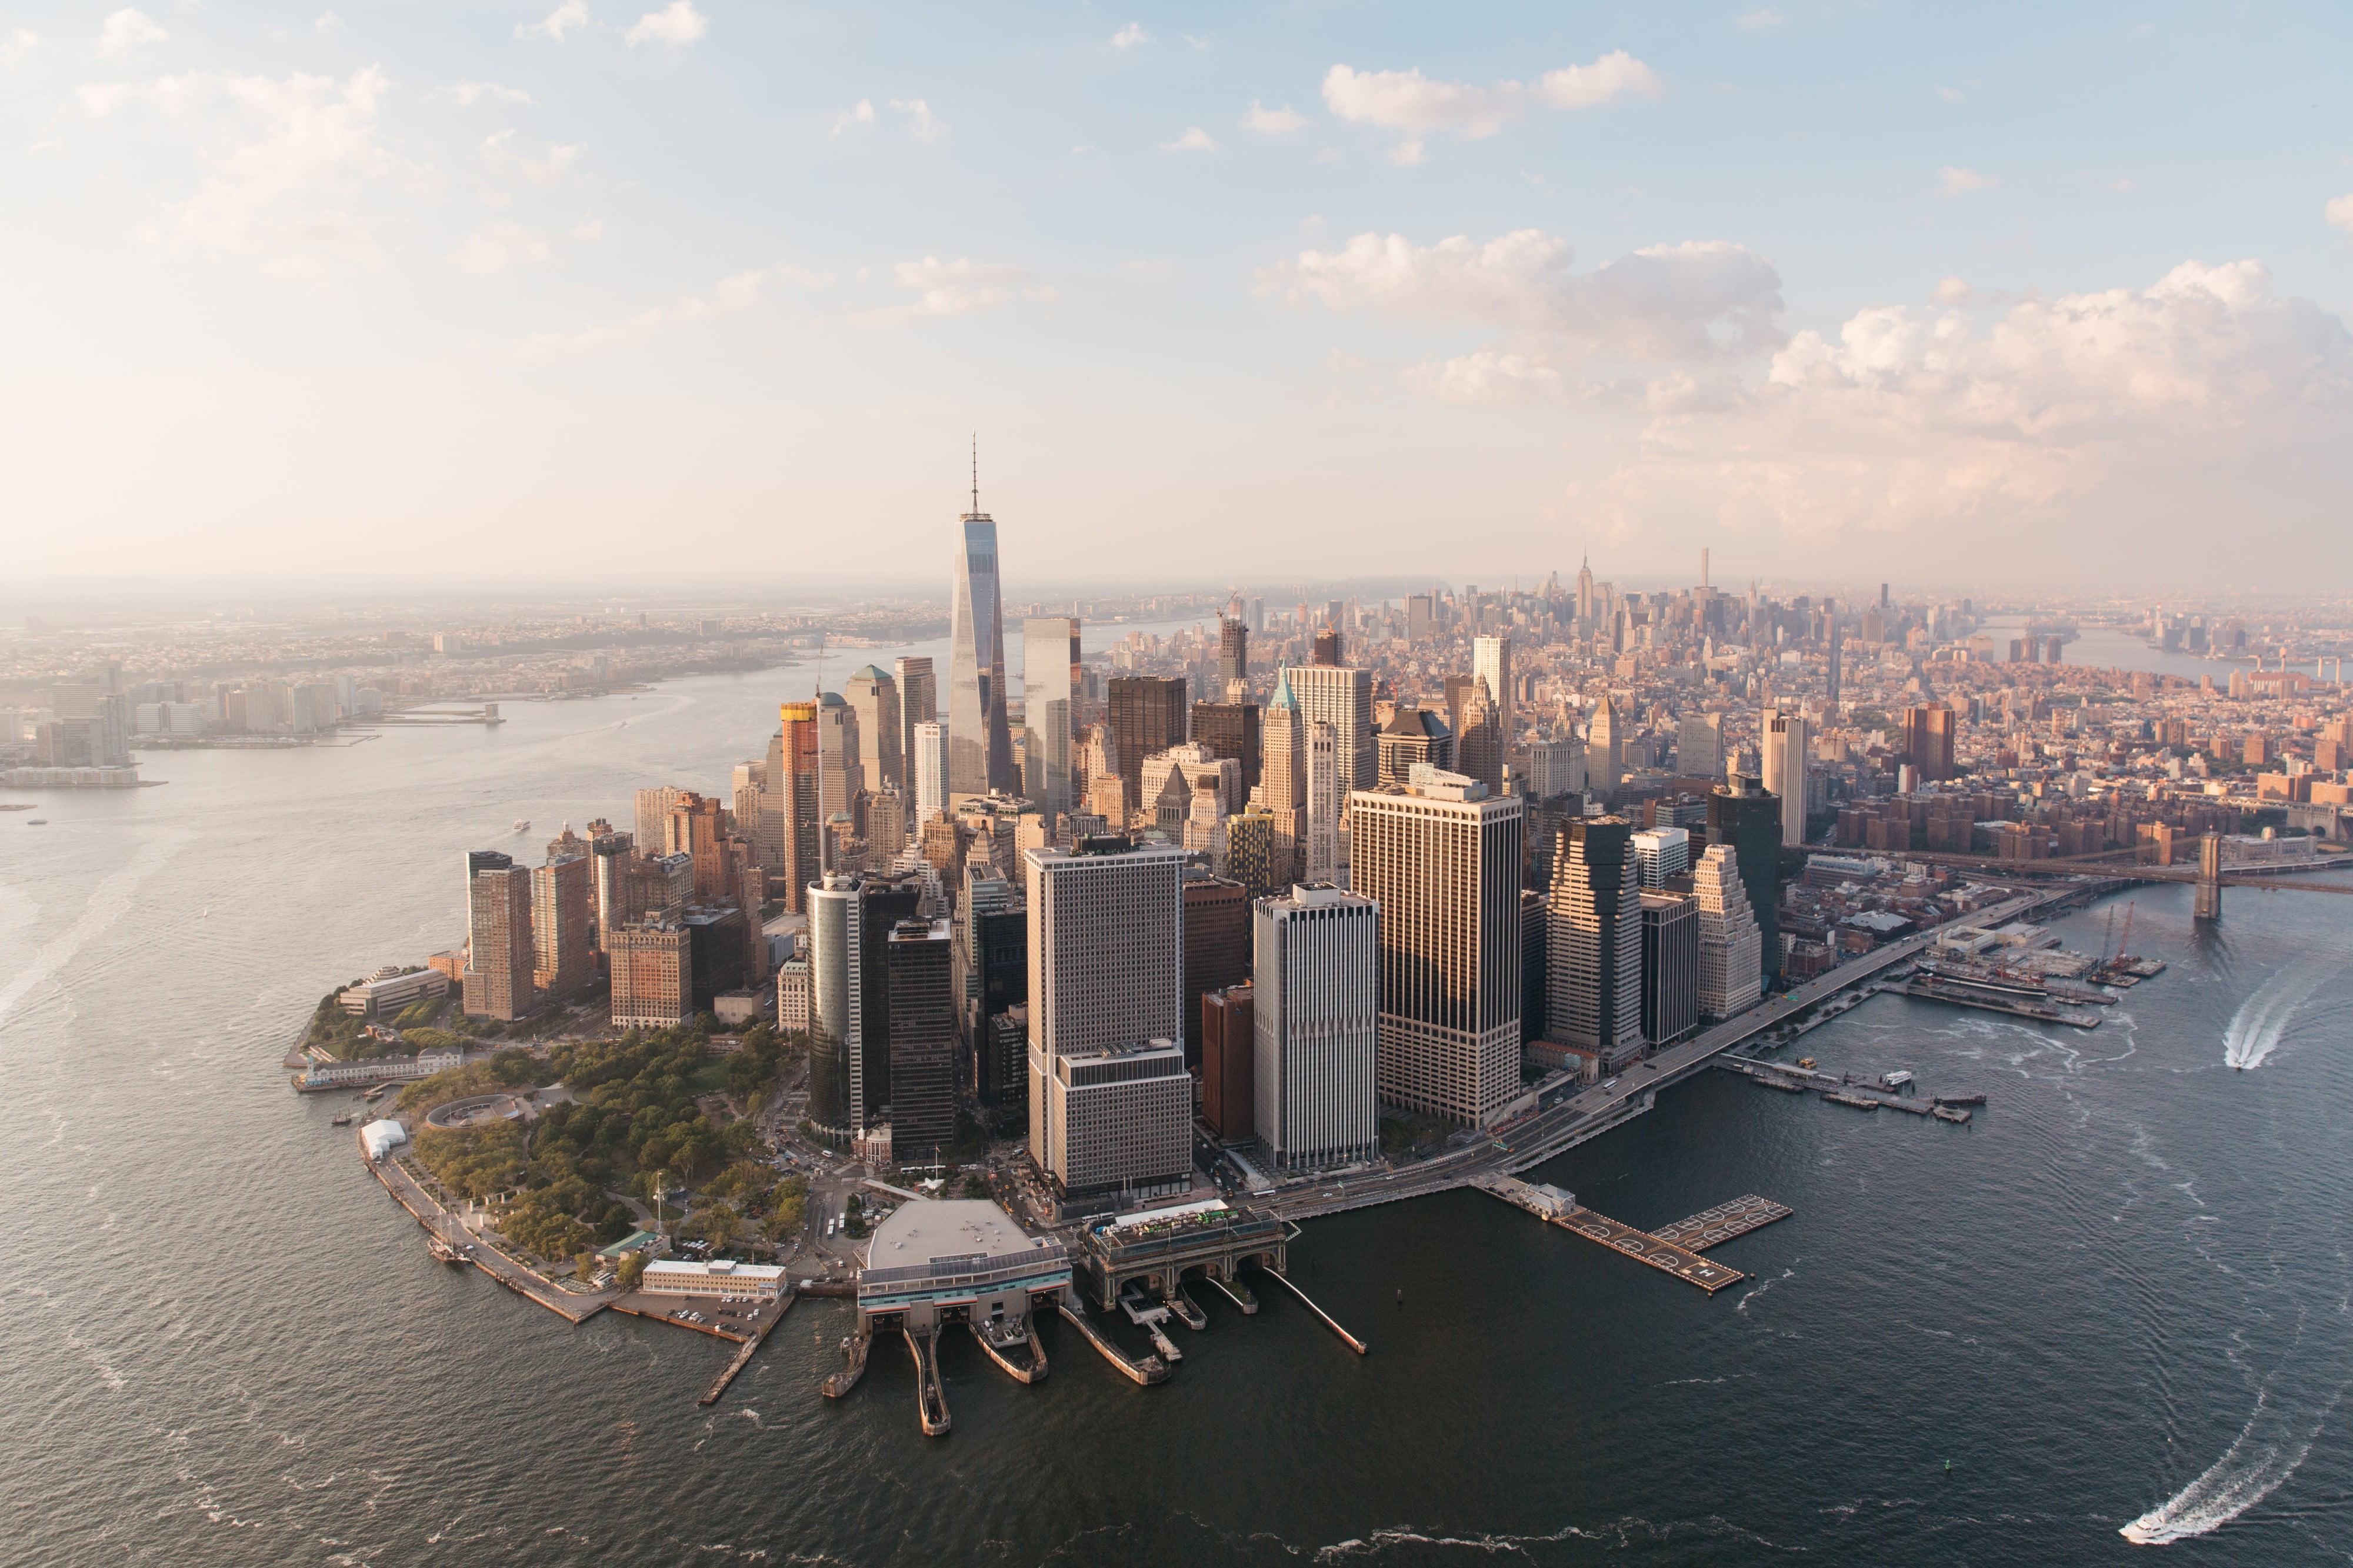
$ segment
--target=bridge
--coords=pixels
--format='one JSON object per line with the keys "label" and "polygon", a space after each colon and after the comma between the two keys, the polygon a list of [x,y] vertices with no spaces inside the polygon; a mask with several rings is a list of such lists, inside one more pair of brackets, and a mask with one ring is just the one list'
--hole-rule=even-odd
{"label": "bridge", "polygon": [[2122,881],[2189,884],[2198,888],[2195,917],[2204,921],[2221,918],[2221,889],[2226,887],[2248,888],[2268,892],[2285,891],[2353,895],[2353,882],[2322,882],[2284,879],[2300,871],[2353,870],[2353,855],[2228,871],[2221,858],[2221,837],[2209,832],[2199,840],[2200,860],[2196,867],[2118,863],[2148,853],[2148,847],[2140,845],[2087,855],[2028,861],[2000,861],[1971,855],[1905,850],[1885,851],[1892,858],[1917,863],[1970,869],[2002,879],[2052,872],[2080,874],[2089,871]]}

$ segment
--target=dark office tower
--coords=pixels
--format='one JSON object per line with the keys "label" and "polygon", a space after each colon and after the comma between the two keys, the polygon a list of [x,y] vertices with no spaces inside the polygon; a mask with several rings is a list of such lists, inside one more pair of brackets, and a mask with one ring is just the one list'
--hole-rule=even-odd
{"label": "dark office tower", "polygon": [[996,524],[988,515],[978,510],[976,491],[974,510],[962,517],[960,542],[952,562],[951,671],[948,704],[949,789],[954,795],[984,795],[999,789],[1012,794],[1020,787],[1006,711],[1008,694]]}
{"label": "dark office tower", "polygon": [[528,868],[515,866],[511,857],[498,851],[476,851],[466,856],[469,944],[467,963],[461,977],[461,1005],[466,1015],[507,1021],[525,1016],[534,1005],[531,878]]}
{"label": "dark office tower", "polygon": [[1547,1020],[1553,1039],[1596,1052],[1601,1071],[1611,1072],[1638,1055],[1641,1047],[1641,935],[1638,870],[1630,843],[1631,824],[1623,817],[1609,816],[1569,822],[1557,852],[1548,911],[1547,973]]}
{"label": "dark office tower", "polygon": [[1697,898],[1688,893],[1643,891],[1640,896],[1641,929],[1641,1016],[1643,1038],[1653,1047],[1677,1040],[1695,1027],[1699,1020],[1699,917]]}
{"label": "dark office tower", "polygon": [[899,690],[893,678],[871,664],[856,671],[845,684],[845,696],[855,715],[861,741],[862,788],[871,796],[886,787],[904,788],[905,775]]}
{"label": "dark office tower", "polygon": [[[936,677],[930,657],[900,658],[895,663],[900,720],[899,751],[902,768],[912,776],[916,759],[915,726],[938,721]],[[907,799],[912,803],[918,794],[911,784],[902,786]]]}
{"label": "dark office tower", "polygon": [[[1549,932],[1546,913],[1547,893],[1538,888],[1526,888],[1522,891],[1523,1042],[1547,1040],[1548,1008],[1546,952]],[[1557,825],[1545,829],[1557,837]]]}
{"label": "dark office tower", "polygon": [[1250,978],[1250,897],[1239,880],[1189,872],[1182,882],[1183,980],[1187,1066],[1198,1070],[1201,1059],[1203,1019],[1201,999],[1208,993],[1221,991]]}
{"label": "dark office tower", "polygon": [[1202,996],[1202,1022],[1201,1114],[1220,1142],[1238,1142],[1254,1136],[1252,1110],[1254,1068],[1254,987],[1248,982]]}
{"label": "dark office tower", "polygon": [[1828,622],[1826,672],[1827,704],[1834,720],[1841,699],[1841,641],[1835,603],[1825,601]]}
{"label": "dark office tower", "polygon": [[1239,700],[1234,691],[1235,683],[1248,684],[1248,626],[1242,619],[1221,616],[1219,623],[1219,688],[1213,695],[1219,700]]}
{"label": "dark office tower", "polygon": [[1780,889],[1781,803],[1778,796],[1762,788],[1761,781],[1752,775],[1736,775],[1725,785],[1712,792],[1708,801],[1708,843],[1728,845],[1734,849],[1760,937],[1761,982],[1768,992],[1780,981],[1783,966],[1778,916]]}
{"label": "dark office tower", "polygon": [[885,947],[889,1013],[888,1033],[890,1102],[893,1157],[902,1164],[928,1163],[955,1140],[954,1009],[950,978],[950,930],[948,921],[914,918],[895,921]]}
{"label": "dark office tower", "polygon": [[1403,788],[1410,784],[1413,765],[1423,763],[1446,772],[1455,769],[1454,737],[1443,716],[1434,710],[1417,708],[1399,708],[1377,737],[1378,786]]}
{"label": "dark office tower", "polygon": [[1117,770],[1124,780],[1129,802],[1144,800],[1142,777],[1144,760],[1186,741],[1187,681],[1181,677],[1126,676],[1111,679],[1107,711],[1117,751]]}
{"label": "dark office tower", "polygon": [[590,939],[592,896],[591,864],[585,841],[567,836],[549,847],[547,861],[531,873],[533,895],[533,984],[536,990],[553,998],[566,998],[587,984],[596,971]]}
{"label": "dark office tower", "polygon": [[1191,712],[1191,740],[1207,747],[1215,757],[1234,759],[1241,763],[1243,791],[1257,788],[1261,777],[1261,710],[1255,702],[1194,702]]}
{"label": "dark office tower", "polygon": [[1314,666],[1329,668],[1340,668],[1342,660],[1341,636],[1335,627],[1327,626],[1315,633],[1313,640],[1311,662]]}
{"label": "dark office tower", "polygon": [[1904,717],[1905,755],[1921,782],[1941,782],[1955,777],[1955,714],[1948,707],[1907,707]]}
{"label": "dark office tower", "polygon": [[1890,606],[1889,585],[1886,582],[1880,584],[1879,600],[1879,606],[1883,613]]}
{"label": "dark office tower", "polygon": [[1274,814],[1261,805],[1251,805],[1227,818],[1228,847],[1226,869],[1229,876],[1241,883],[1251,899],[1273,896],[1285,884],[1278,868],[1278,852]]}

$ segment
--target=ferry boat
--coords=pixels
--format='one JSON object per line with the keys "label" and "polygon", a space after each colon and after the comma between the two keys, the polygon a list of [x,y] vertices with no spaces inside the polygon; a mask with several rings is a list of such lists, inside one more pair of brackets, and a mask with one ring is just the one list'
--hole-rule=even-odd
{"label": "ferry boat", "polygon": [[356,1120],[356,1112],[347,1111],[332,1119],[331,1126],[339,1128],[350,1125]]}

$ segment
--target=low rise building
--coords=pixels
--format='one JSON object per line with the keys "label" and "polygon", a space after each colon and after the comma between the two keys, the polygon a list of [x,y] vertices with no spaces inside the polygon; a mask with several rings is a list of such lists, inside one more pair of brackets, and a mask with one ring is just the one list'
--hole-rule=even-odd
{"label": "low rise building", "polygon": [[860,1270],[856,1289],[860,1332],[923,1331],[951,1322],[1013,1326],[1026,1321],[1034,1302],[1049,1302],[1072,1282],[1070,1260],[1060,1242],[1029,1236],[998,1205],[984,1199],[907,1202],[879,1223],[868,1249],[869,1266]]}
{"label": "low rise building", "polygon": [[345,1013],[354,1016],[385,1016],[396,1014],[419,1001],[440,998],[448,993],[449,976],[432,968],[405,972],[389,965],[366,981],[338,992],[338,1002]]}
{"label": "low rise building", "polygon": [[642,1293],[712,1298],[732,1297],[770,1301],[781,1293],[786,1271],[782,1267],[717,1259],[705,1262],[661,1259],[647,1264],[639,1287]]}

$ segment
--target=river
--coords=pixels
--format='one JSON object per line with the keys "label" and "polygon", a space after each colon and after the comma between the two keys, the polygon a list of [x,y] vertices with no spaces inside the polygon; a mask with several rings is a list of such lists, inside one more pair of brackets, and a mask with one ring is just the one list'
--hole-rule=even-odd
{"label": "river", "polygon": [[[1749,1563],[1768,1552],[1870,1563],[2114,1562],[2160,1550],[2208,1563],[2340,1563],[2353,1549],[2353,1450],[2336,1406],[2353,1374],[2353,1270],[2343,1217],[2353,1085],[2341,1022],[2353,992],[2340,900],[2232,892],[2220,927],[2195,929],[2187,888],[2137,893],[2132,945],[2173,964],[2087,1035],[1880,996],[1806,1039],[1826,1068],[1912,1068],[1927,1089],[1984,1089],[1992,1100],[1966,1129],[1775,1094],[1718,1072],[1663,1094],[1655,1110],[1538,1173],[1620,1220],[1656,1225],[1751,1192],[1796,1210],[1717,1254],[1753,1279],[1714,1298],[1472,1192],[1310,1223],[1293,1253],[1296,1276],[1374,1351],[1361,1360],[1274,1291],[1254,1319],[1218,1302],[1171,1385],[1138,1390],[1050,1323],[1051,1379],[1022,1388],[957,1341],[944,1352],[954,1435],[919,1436],[909,1359],[886,1343],[851,1399],[821,1399],[848,1304],[803,1300],[718,1407],[695,1404],[728,1346],[610,1313],[576,1329],[480,1276],[431,1263],[411,1222],[360,1166],[333,1100],[295,1097],[278,1064],[292,1031],[332,984],[459,940],[463,849],[542,843],[560,821],[625,816],[634,786],[664,780],[712,788],[764,743],[790,671],[677,681],[633,697],[510,705],[499,729],[396,730],[353,748],[172,754],[148,768],[164,787],[41,796],[42,827],[0,819],[0,1189],[12,1198],[0,1291],[0,1365],[9,1394],[0,1563],[212,1564],[1298,1563]],[[2073,946],[2100,944],[2105,907],[2067,921]]]}

